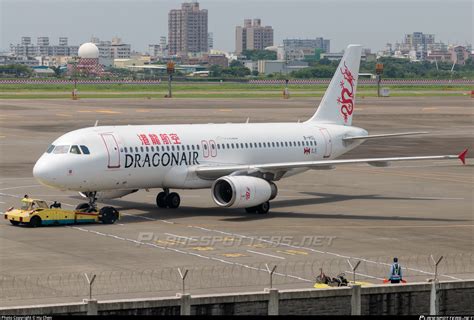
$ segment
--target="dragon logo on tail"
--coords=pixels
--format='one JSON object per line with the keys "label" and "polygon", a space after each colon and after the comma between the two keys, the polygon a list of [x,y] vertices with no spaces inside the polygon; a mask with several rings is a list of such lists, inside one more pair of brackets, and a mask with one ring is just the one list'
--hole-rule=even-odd
{"label": "dragon logo on tail", "polygon": [[342,67],[340,70],[344,78],[345,79],[340,81],[341,91],[340,97],[337,98],[337,103],[341,106],[340,110],[344,118],[344,121],[347,122],[350,115],[352,115],[354,106],[354,84],[355,80],[353,75],[344,62],[344,70]]}

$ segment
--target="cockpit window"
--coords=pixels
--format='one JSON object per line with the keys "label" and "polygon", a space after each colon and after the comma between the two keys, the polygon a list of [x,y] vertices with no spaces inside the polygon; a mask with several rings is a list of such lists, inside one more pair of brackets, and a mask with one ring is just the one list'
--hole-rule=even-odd
{"label": "cockpit window", "polygon": [[70,153],[77,154],[81,154],[81,152],[78,146],[77,145],[73,145],[70,150]]}
{"label": "cockpit window", "polygon": [[70,146],[68,145],[59,145],[55,147],[53,151],[54,154],[63,154],[68,153]]}
{"label": "cockpit window", "polygon": [[86,145],[81,145],[80,147],[84,155],[85,154],[90,154],[90,152],[88,148],[89,147],[84,146]]}
{"label": "cockpit window", "polygon": [[47,150],[46,153],[51,153],[55,147],[54,145],[50,145]]}

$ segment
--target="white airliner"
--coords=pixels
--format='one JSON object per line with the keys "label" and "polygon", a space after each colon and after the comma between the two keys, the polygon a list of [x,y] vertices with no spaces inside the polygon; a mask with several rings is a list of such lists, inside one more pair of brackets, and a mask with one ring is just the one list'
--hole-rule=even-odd
{"label": "white airliner", "polygon": [[270,205],[269,201],[277,196],[276,181],[311,169],[331,169],[339,165],[367,163],[376,166],[385,166],[392,161],[449,159],[458,158],[464,163],[467,149],[458,155],[447,155],[334,160],[367,140],[372,139],[417,134],[422,132],[368,135],[367,130],[351,126],[361,53],[361,45],[349,45],[315,114],[307,121],[300,123],[268,123],[157,125],[97,126],[72,131],[56,139],[34,166],[33,174],[41,183],[58,189],[78,191],[85,197],[89,198],[89,203],[79,204],[78,209],[95,210],[95,200],[121,197],[141,189],[163,188],[155,200],[159,208],[179,208],[180,196],[169,189],[195,189],[210,188],[213,200],[220,207],[245,208],[247,212],[268,213]]}

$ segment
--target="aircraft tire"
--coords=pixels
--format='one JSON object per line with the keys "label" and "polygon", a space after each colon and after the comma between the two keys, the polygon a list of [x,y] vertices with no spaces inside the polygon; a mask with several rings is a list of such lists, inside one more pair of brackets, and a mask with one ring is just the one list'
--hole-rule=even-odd
{"label": "aircraft tire", "polygon": [[159,208],[165,208],[167,207],[166,194],[165,192],[159,192],[156,198],[156,203]]}
{"label": "aircraft tire", "polygon": [[89,209],[90,205],[87,203],[81,203],[77,205],[75,209],[78,210],[82,210],[86,211],[84,210]]}
{"label": "aircraft tire", "polygon": [[172,192],[166,198],[166,202],[168,207],[172,209],[178,208],[180,204],[180,197],[178,193]]}
{"label": "aircraft tire", "polygon": [[270,203],[268,201],[261,204],[256,207],[257,209],[257,213],[262,214],[267,214],[269,212],[270,208]]}

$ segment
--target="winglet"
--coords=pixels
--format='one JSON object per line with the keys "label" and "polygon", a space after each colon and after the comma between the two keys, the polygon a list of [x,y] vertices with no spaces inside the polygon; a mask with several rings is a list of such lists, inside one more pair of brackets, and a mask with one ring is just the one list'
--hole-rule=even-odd
{"label": "winglet", "polygon": [[462,162],[465,166],[465,160],[468,150],[468,148],[465,149],[465,150],[458,155],[458,157]]}

